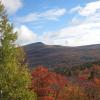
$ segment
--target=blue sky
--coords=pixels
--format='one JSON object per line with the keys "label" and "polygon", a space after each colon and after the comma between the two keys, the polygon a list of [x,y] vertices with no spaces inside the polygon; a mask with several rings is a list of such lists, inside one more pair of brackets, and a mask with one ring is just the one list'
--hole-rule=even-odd
{"label": "blue sky", "polygon": [[18,44],[22,44],[23,45],[40,41],[41,42],[43,42],[47,44],[52,44],[72,46],[88,45],[92,44],[96,44],[100,43],[100,0],[0,0],[4,4],[9,16],[10,21],[14,23],[15,29],[16,30],[18,31],[18,35],[19,37],[17,41]]}

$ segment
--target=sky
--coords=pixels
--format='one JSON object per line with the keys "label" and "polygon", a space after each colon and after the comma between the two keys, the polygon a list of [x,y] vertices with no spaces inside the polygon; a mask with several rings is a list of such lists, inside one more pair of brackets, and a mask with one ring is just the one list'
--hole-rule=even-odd
{"label": "sky", "polygon": [[46,44],[53,45],[75,46],[89,45],[94,44],[99,44],[100,42],[100,0],[0,0],[4,5],[7,11],[10,22],[12,22],[14,25],[14,30],[17,31],[18,31],[18,37],[17,44],[24,45],[36,42],[42,42]]}

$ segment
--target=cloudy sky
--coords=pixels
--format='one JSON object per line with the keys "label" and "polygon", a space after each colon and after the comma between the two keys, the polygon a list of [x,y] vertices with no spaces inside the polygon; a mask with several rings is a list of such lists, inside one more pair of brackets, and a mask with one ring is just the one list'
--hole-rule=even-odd
{"label": "cloudy sky", "polygon": [[100,0],[0,0],[4,4],[6,9],[9,16],[10,21],[14,23],[15,29],[16,30],[18,31],[18,35],[19,37],[17,41],[17,43],[23,45],[36,42],[43,42],[47,44],[53,44],[71,46],[76,46],[85,45],[96,44],[100,43]]}

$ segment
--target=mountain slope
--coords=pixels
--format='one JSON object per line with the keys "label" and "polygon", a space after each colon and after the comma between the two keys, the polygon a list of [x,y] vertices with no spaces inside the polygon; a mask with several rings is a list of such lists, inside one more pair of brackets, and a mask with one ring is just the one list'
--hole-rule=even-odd
{"label": "mountain slope", "polygon": [[63,46],[55,45],[47,45],[40,42],[36,42],[38,43],[35,43],[24,46],[24,49],[26,53],[26,57],[30,67],[34,67],[39,65],[43,65],[49,67],[63,66],[64,67],[73,67],[81,65],[89,62],[93,62],[100,61],[100,44],[86,46],[72,47]]}

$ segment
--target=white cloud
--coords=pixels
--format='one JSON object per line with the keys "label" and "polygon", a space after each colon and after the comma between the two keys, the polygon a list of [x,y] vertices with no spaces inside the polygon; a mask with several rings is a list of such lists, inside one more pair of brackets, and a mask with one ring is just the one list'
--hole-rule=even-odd
{"label": "white cloud", "polygon": [[[72,46],[88,45],[92,44],[96,44],[100,43],[100,14],[99,6],[100,1],[94,1],[96,2],[92,2],[85,5],[87,6],[81,7],[82,6],[73,9],[72,12],[76,12],[77,15],[82,15],[78,17],[76,16],[73,17],[71,25],[64,28],[57,30],[59,31],[53,32],[46,32],[40,36],[39,34],[37,37],[36,33],[35,33],[30,30],[25,26],[21,26],[21,27],[18,32],[19,32],[19,36],[18,43],[25,44],[31,43],[36,41],[40,41],[45,43],[48,44],[53,44]],[[20,18],[20,22],[22,19],[22,22],[30,22],[38,20],[42,20],[40,19],[43,18],[51,20],[56,20],[61,16],[65,14],[66,10],[62,9],[55,9],[57,10],[52,10],[46,11],[43,13],[34,13],[30,14],[27,16]],[[81,19],[81,16],[87,16],[83,19]]]}
{"label": "white cloud", "polygon": [[78,10],[78,13],[82,16],[89,16],[93,15],[98,11],[100,10],[100,0],[86,4],[84,7],[78,6],[76,7],[71,9],[70,12],[77,12]]}
{"label": "white cloud", "polygon": [[81,10],[83,8],[81,6],[77,6],[77,7],[71,9],[70,12],[71,13],[76,12]]}
{"label": "white cloud", "polygon": [[73,46],[88,45],[92,44],[96,44],[100,43],[100,20],[98,23],[92,22],[91,23],[85,22],[81,24],[77,25],[64,28],[56,32],[46,33],[42,36],[42,41],[48,44],[55,44],[62,45]]}
{"label": "white cloud", "polygon": [[[73,17],[71,26],[66,27],[61,29],[56,32],[43,33],[45,34],[42,36],[42,40],[47,43],[49,44],[53,44],[73,46],[88,45],[92,44],[96,44],[100,43],[100,10],[97,10],[100,8],[99,4],[100,6],[100,1],[96,1],[91,3],[86,4],[86,6],[85,7],[80,7],[78,6],[77,8],[71,9],[72,13],[73,11],[76,12],[78,10],[78,13],[76,13],[82,15],[79,17]],[[86,16],[86,17],[82,19],[81,16]],[[82,9],[80,10],[79,10],[80,8]]]}
{"label": "white cloud", "polygon": [[9,14],[13,14],[14,13],[20,8],[23,6],[21,0],[0,0],[4,5]]}
{"label": "white cloud", "polygon": [[[83,21],[85,22],[72,26],[66,27],[57,31],[58,32],[51,32],[47,33],[47,32],[40,36],[38,35],[35,34],[37,33],[34,33],[25,26],[20,26],[22,27],[18,30],[19,36],[17,43],[22,44],[27,44],[32,43],[38,41],[39,41],[43,42],[47,44],[50,44],[55,45],[53,44],[60,45],[75,46],[85,45],[96,44],[100,43],[100,20],[96,22],[97,21],[94,21],[86,19],[86,20]],[[87,22],[90,21],[89,23]]]}
{"label": "white cloud", "polygon": [[40,14],[41,17],[45,17],[47,19],[56,20],[61,16],[62,16],[66,13],[66,9],[62,8],[64,9],[52,9]]}
{"label": "white cloud", "polygon": [[79,11],[80,15],[85,16],[89,16],[95,14],[97,10],[100,10],[100,0],[98,1],[92,2],[87,4],[85,7],[81,8],[80,13]]}
{"label": "white cloud", "polygon": [[[16,18],[17,22],[23,23],[32,22],[39,20],[45,20],[43,19],[48,20],[56,20],[60,17],[64,15],[66,13],[66,9],[62,8],[63,9],[54,9],[48,10],[44,12],[40,13],[31,13],[25,16]],[[23,19],[24,19],[24,20],[23,21]]]}
{"label": "white cloud", "polygon": [[32,43],[36,41],[37,40],[37,36],[36,33],[33,32],[29,29],[27,29],[29,28],[23,25],[18,29],[16,29],[18,32],[18,40],[16,41],[18,45],[19,44],[23,45]]}

